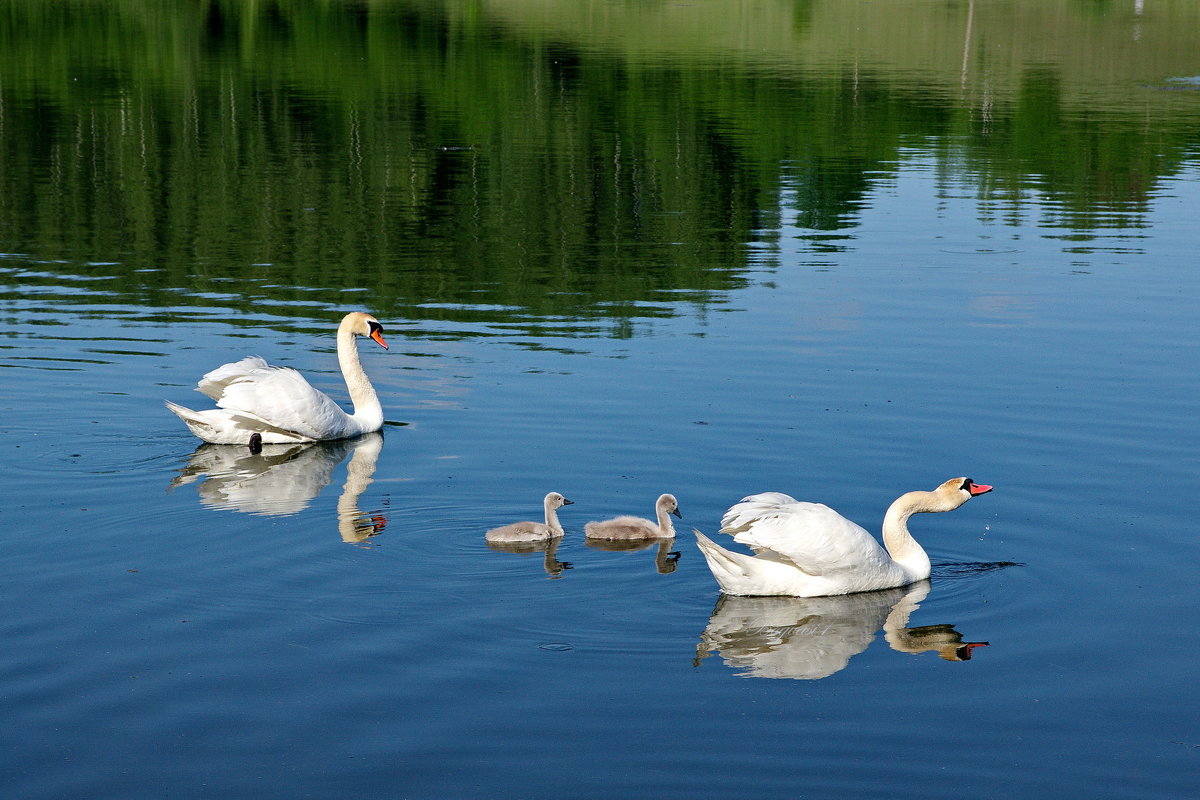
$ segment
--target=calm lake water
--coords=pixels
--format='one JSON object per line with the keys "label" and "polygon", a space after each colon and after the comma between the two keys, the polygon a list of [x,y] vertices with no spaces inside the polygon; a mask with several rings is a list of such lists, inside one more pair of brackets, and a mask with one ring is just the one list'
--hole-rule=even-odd
{"label": "calm lake water", "polygon": [[[443,3],[66,3],[0,2],[0,528],[2,783],[7,798],[505,798],[1190,797],[1200,777],[1200,716],[1193,684],[1199,541],[1190,518],[1196,478],[1200,276],[1200,10],[1193,3],[958,2],[697,4]],[[894,497],[963,474],[997,488],[958,511],[912,522],[936,565],[929,583],[837,599],[722,598],[692,540],[692,526],[715,536],[723,510],[747,494],[771,489],[826,503],[875,532]],[[359,344],[389,421],[382,435],[303,448],[202,447],[161,403],[208,404],[191,390],[205,370],[252,353],[298,369],[343,402],[331,331],[354,308],[379,316],[392,349]],[[674,543],[615,551],[584,543],[583,523],[622,514],[650,515],[658,493],[676,494],[683,516]],[[487,528],[537,516],[547,491],[566,494],[565,537],[551,552],[489,549]]]}

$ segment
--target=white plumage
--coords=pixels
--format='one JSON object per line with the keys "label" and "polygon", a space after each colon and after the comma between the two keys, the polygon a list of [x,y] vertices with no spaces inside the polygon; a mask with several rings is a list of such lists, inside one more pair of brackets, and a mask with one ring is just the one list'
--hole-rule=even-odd
{"label": "white plumage", "polygon": [[247,444],[256,433],[263,444],[280,444],[345,438],[380,430],[383,422],[382,406],[361,365],[355,341],[355,336],[367,336],[386,349],[380,324],[372,315],[353,311],[342,319],[337,332],[338,359],[354,409],[354,414],[348,414],[328,396],[314,388],[299,372],[291,368],[271,366],[259,356],[251,356],[221,366],[205,374],[198,383],[197,390],[215,401],[217,409],[195,411],[169,401],[165,404],[202,440],[216,444]]}
{"label": "white plumage", "polygon": [[972,497],[992,490],[990,486],[976,484],[968,478],[952,478],[931,492],[908,492],[890,506],[883,523],[884,548],[864,529],[823,504],[800,502],[785,494],[772,492],[749,496],[729,509],[723,517],[721,530],[756,552],[753,556],[726,550],[696,530],[697,543],[723,592],[743,596],[778,595],[808,597],[837,595],[902,586],[930,577],[930,558],[907,530],[907,519],[915,513],[955,510]]}

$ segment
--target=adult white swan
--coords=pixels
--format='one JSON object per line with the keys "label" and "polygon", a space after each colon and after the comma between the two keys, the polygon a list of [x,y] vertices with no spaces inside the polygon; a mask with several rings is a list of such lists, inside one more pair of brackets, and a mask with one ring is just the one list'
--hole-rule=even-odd
{"label": "adult white swan", "polygon": [[215,368],[200,379],[197,390],[214,400],[219,409],[194,411],[169,401],[165,405],[180,418],[195,435],[207,442],[218,444],[274,444],[339,439],[377,431],[383,426],[383,412],[378,397],[361,365],[355,341],[356,336],[367,336],[387,350],[377,318],[362,312],[351,312],[343,318],[337,330],[337,349],[338,359],[354,409],[354,414],[348,414],[329,397],[316,389],[295,369],[268,365],[261,357],[253,356]]}
{"label": "adult white swan", "polygon": [[950,479],[932,491],[912,491],[901,496],[888,508],[883,525],[884,549],[866,530],[824,505],[797,501],[782,493],[772,492],[748,496],[725,513],[721,530],[755,551],[753,556],[726,550],[696,530],[698,545],[723,592],[734,595],[816,597],[882,589],[907,585],[929,577],[931,564],[927,554],[907,530],[907,519],[914,513],[952,511],[973,497],[991,491],[992,487],[974,483],[969,477]]}

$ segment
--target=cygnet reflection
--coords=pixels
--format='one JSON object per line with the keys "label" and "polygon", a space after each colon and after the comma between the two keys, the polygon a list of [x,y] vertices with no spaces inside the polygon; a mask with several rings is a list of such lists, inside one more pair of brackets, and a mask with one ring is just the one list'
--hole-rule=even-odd
{"label": "cygnet reflection", "polygon": [[721,596],[698,643],[695,664],[715,652],[742,677],[784,678],[810,680],[824,678],[846,668],[851,658],[866,649],[882,627],[888,645],[901,652],[912,653],[935,651],[944,659],[959,661],[970,659],[972,650],[988,643],[967,641],[950,625],[934,625],[908,628],[908,619],[931,589],[927,580],[905,587],[847,595],[815,598]]}
{"label": "cygnet reflection", "polygon": [[528,555],[538,553],[542,553],[544,557],[543,566],[545,571],[551,578],[556,579],[561,577],[563,571],[571,569],[573,563],[558,560],[556,556],[557,549],[562,540],[562,536],[538,541],[487,541],[488,548],[495,551],[508,553]]}
{"label": "cygnet reflection", "polygon": [[630,551],[639,551],[655,547],[655,569],[660,574],[670,574],[676,570],[681,555],[679,551],[670,550],[674,543],[673,539],[664,539],[615,540],[585,539],[586,546],[593,549],[615,552]]}
{"label": "cygnet reflection", "polygon": [[345,542],[359,542],[381,531],[387,521],[381,514],[365,514],[358,509],[359,498],[372,481],[383,443],[383,434],[372,433],[354,439],[296,444],[266,444],[255,453],[243,446],[203,444],[193,452],[188,463],[172,481],[167,491],[194,483],[201,503],[211,508],[265,516],[293,515],[301,512],[332,482],[335,469],[350,455],[346,479],[337,506],[339,533]]}

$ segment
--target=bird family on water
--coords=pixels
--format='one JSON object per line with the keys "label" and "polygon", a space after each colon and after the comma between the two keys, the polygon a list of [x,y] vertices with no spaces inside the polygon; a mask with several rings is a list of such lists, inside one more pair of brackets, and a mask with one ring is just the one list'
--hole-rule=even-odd
{"label": "bird family on water", "polygon": [[[993,488],[961,476],[944,482],[934,490],[907,492],[891,504],[883,519],[883,547],[869,532],[823,504],[798,501],[777,491],[748,496],[730,508],[722,518],[720,531],[752,549],[753,555],[727,550],[696,529],[697,544],[721,590],[731,595],[809,597],[845,594],[904,586],[930,577],[930,558],[909,532],[907,523],[912,514],[951,511]],[[387,350],[380,321],[362,311],[346,314],[337,329],[337,356],[354,410],[349,414],[292,368],[272,366],[256,355],[218,367],[202,376],[196,389],[213,400],[218,408],[198,411],[167,401],[165,405],[205,442],[251,446],[341,439],[379,431],[384,421],[381,403],[361,364],[355,339],[366,336]],[[655,503],[656,521],[627,515],[584,525],[587,540],[636,541],[674,538],[671,516],[681,517],[677,500],[672,494],[662,494]],[[544,497],[544,522],[520,521],[487,531],[486,540],[494,543],[554,540],[565,535],[556,511],[572,502],[556,491]]]}

